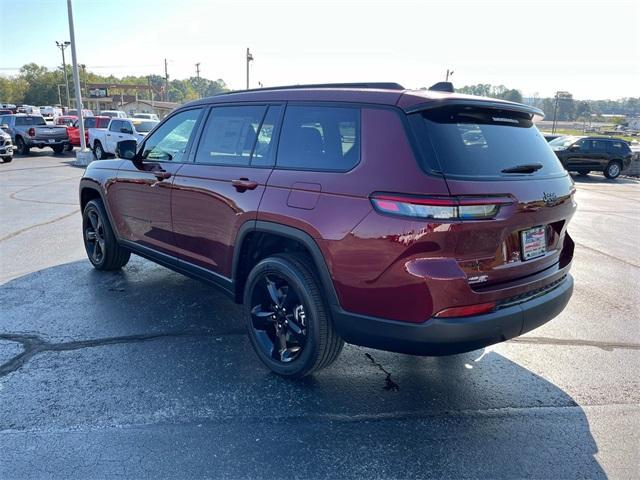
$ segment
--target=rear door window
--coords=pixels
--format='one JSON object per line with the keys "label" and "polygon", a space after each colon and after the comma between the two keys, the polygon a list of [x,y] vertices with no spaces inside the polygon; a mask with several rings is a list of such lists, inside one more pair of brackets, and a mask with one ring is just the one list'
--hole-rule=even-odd
{"label": "rear door window", "polygon": [[278,150],[278,156],[276,164],[279,168],[284,168],[325,171],[347,171],[353,168],[360,160],[360,109],[353,107],[303,106],[293,105],[286,108]]}
{"label": "rear door window", "polygon": [[624,155],[628,152],[629,148],[627,144],[623,142],[619,141],[614,141],[612,142],[608,142],[608,145],[610,153],[620,155]]}
{"label": "rear door window", "polygon": [[247,166],[251,164],[251,157],[258,138],[258,133],[268,106],[250,105],[246,106],[225,106],[213,107],[210,113],[199,144],[195,159],[197,163],[222,165]]}
{"label": "rear door window", "polygon": [[503,171],[527,165],[537,165],[535,172],[527,175],[542,176],[564,174],[564,170],[558,159],[527,113],[467,106],[453,106],[432,109],[410,115],[410,120],[421,147],[424,165],[427,169],[440,171],[447,176],[468,179],[495,178],[513,178],[514,174]]}

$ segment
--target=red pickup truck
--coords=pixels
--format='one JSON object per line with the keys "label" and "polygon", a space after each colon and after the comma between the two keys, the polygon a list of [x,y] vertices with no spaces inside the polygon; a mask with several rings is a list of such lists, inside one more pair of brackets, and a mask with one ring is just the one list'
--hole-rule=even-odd
{"label": "red pickup truck", "polygon": [[[88,128],[98,128],[102,129],[107,128],[111,117],[103,116],[93,116],[84,118],[85,140],[88,146]],[[74,146],[80,146],[79,123],[77,119],[71,126],[67,126],[67,131],[70,142],[71,148]]]}

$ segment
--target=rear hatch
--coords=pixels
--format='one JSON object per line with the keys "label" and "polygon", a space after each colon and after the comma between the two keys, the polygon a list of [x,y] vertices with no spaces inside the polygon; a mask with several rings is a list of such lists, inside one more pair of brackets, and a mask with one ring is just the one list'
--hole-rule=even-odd
{"label": "rear hatch", "polygon": [[471,104],[442,105],[410,114],[410,119],[422,153],[421,161],[425,170],[441,175],[445,178],[451,196],[455,198],[458,205],[460,221],[452,228],[455,236],[455,255],[472,288],[480,290],[518,281],[552,267],[560,261],[568,221],[575,211],[573,182],[533,122],[535,115],[541,112],[521,106],[475,102]]}

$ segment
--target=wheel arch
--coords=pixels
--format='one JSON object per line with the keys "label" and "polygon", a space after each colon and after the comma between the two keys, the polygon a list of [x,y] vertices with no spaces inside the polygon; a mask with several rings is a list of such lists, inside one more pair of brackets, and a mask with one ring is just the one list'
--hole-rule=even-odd
{"label": "wheel arch", "polygon": [[[244,223],[238,231],[232,262],[232,277],[236,302],[241,304],[246,279],[251,269],[259,261],[267,256],[285,251],[293,246],[302,247],[303,251],[309,254],[330,307],[339,306],[339,302],[329,269],[320,248],[311,235],[297,228],[273,222],[252,220]],[[267,248],[261,253],[259,249],[264,239],[268,239],[272,246]],[[279,249],[273,246],[273,242],[281,241]],[[251,259],[250,255],[254,252],[258,252]]]}

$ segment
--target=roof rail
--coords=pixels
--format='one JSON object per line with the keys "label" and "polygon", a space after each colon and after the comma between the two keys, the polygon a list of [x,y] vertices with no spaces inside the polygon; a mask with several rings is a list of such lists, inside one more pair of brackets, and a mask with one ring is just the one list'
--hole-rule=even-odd
{"label": "roof rail", "polygon": [[362,83],[337,83],[315,84],[303,84],[283,86],[266,87],[253,89],[231,91],[218,94],[219,95],[231,94],[248,92],[280,90],[299,89],[332,88],[344,88],[369,89],[406,90],[403,86],[394,82],[366,82]]}

